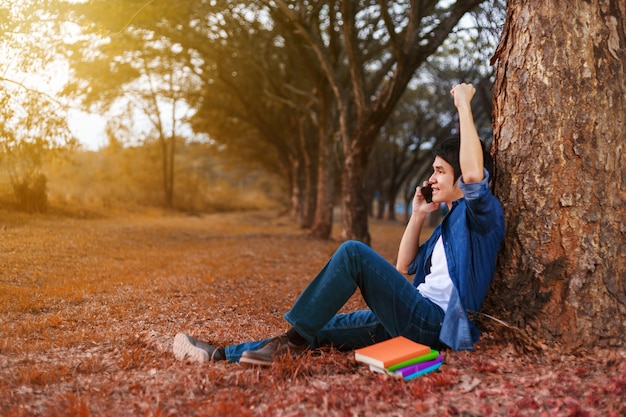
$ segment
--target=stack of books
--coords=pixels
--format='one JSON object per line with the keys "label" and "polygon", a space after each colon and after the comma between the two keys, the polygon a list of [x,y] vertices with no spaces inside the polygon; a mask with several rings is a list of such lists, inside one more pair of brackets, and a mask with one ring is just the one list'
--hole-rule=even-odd
{"label": "stack of books", "polygon": [[443,362],[440,352],[425,345],[414,342],[402,336],[400,336],[372,345],[355,350],[355,360],[368,365],[372,371],[402,378],[407,381],[438,369]]}

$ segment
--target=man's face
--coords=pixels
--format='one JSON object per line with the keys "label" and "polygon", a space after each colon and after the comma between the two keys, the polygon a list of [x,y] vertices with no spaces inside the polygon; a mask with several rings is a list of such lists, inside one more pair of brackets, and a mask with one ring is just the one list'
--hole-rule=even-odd
{"label": "man's face", "polygon": [[458,185],[458,180],[455,184],[454,177],[454,171],[452,166],[439,156],[436,156],[433,165],[433,173],[429,179],[429,183],[432,184],[433,194],[433,201],[439,203],[445,202],[445,203],[449,204],[463,196],[463,194]]}

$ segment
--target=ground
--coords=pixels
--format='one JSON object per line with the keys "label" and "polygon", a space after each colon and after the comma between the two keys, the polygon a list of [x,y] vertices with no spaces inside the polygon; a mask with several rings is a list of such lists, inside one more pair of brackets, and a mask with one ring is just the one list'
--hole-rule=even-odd
{"label": "ground", "polygon": [[[201,364],[177,361],[171,351],[172,338],[179,330],[215,343],[228,344],[275,335],[287,330],[281,315],[338,246],[338,240],[322,242],[308,238],[302,229],[273,213],[264,212],[194,216],[160,213],[69,216],[61,213],[31,216],[0,212],[0,416],[10,416],[491,416],[626,416],[626,349],[567,352],[539,344],[522,351],[523,340],[495,322],[488,326],[474,352],[444,351],[444,365],[436,372],[408,382],[372,372],[354,361],[352,353],[327,349],[299,359],[284,359],[268,369],[223,363]],[[371,220],[372,246],[392,262],[403,229],[400,223]],[[364,306],[357,295],[348,303],[347,310]]]}

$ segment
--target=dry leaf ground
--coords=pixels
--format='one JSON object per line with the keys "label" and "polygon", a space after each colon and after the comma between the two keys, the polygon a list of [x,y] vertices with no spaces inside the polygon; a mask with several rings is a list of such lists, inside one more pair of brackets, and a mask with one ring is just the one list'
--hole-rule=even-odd
{"label": "dry leaf ground", "polygon": [[[0,416],[447,416],[626,416],[626,350],[606,350],[567,355],[549,350],[521,354],[496,326],[484,335],[474,352],[444,352],[445,365],[436,373],[408,382],[373,373],[354,362],[351,354],[328,349],[304,358],[282,361],[267,369],[221,363],[201,365],[176,361],[170,351],[174,333],[183,331],[217,343],[234,343],[277,334],[287,329],[281,317],[314,274],[322,267],[339,243],[314,241],[290,222],[271,213],[216,214],[199,217],[154,213],[77,218],[58,215],[28,216],[0,212]],[[373,247],[392,262],[402,230],[400,223],[371,221]],[[357,296],[346,306],[350,309],[363,306]]]}

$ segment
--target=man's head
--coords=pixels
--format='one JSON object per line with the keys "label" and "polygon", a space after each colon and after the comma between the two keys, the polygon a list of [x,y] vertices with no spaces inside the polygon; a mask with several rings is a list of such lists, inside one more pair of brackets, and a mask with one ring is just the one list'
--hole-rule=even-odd
{"label": "man's head", "polygon": [[[449,164],[451,165],[454,171],[454,183],[458,180],[461,175],[460,163],[459,160],[460,140],[459,136],[453,136],[442,141],[438,141],[433,148],[432,152],[434,157],[439,156]],[[491,176],[493,165],[493,161],[490,154],[485,148],[485,144],[481,141],[481,147],[482,145],[484,166]]]}
{"label": "man's head", "polygon": [[[457,199],[462,197],[463,193],[460,188],[458,183],[461,173],[459,158],[460,142],[459,137],[452,137],[437,143],[433,149],[433,153],[435,157],[433,164],[433,172],[428,181],[432,184],[433,195],[432,195],[433,201],[439,203],[444,202],[448,204]],[[483,143],[481,142],[483,151],[484,163],[485,168],[490,172],[492,168],[492,160]]]}

